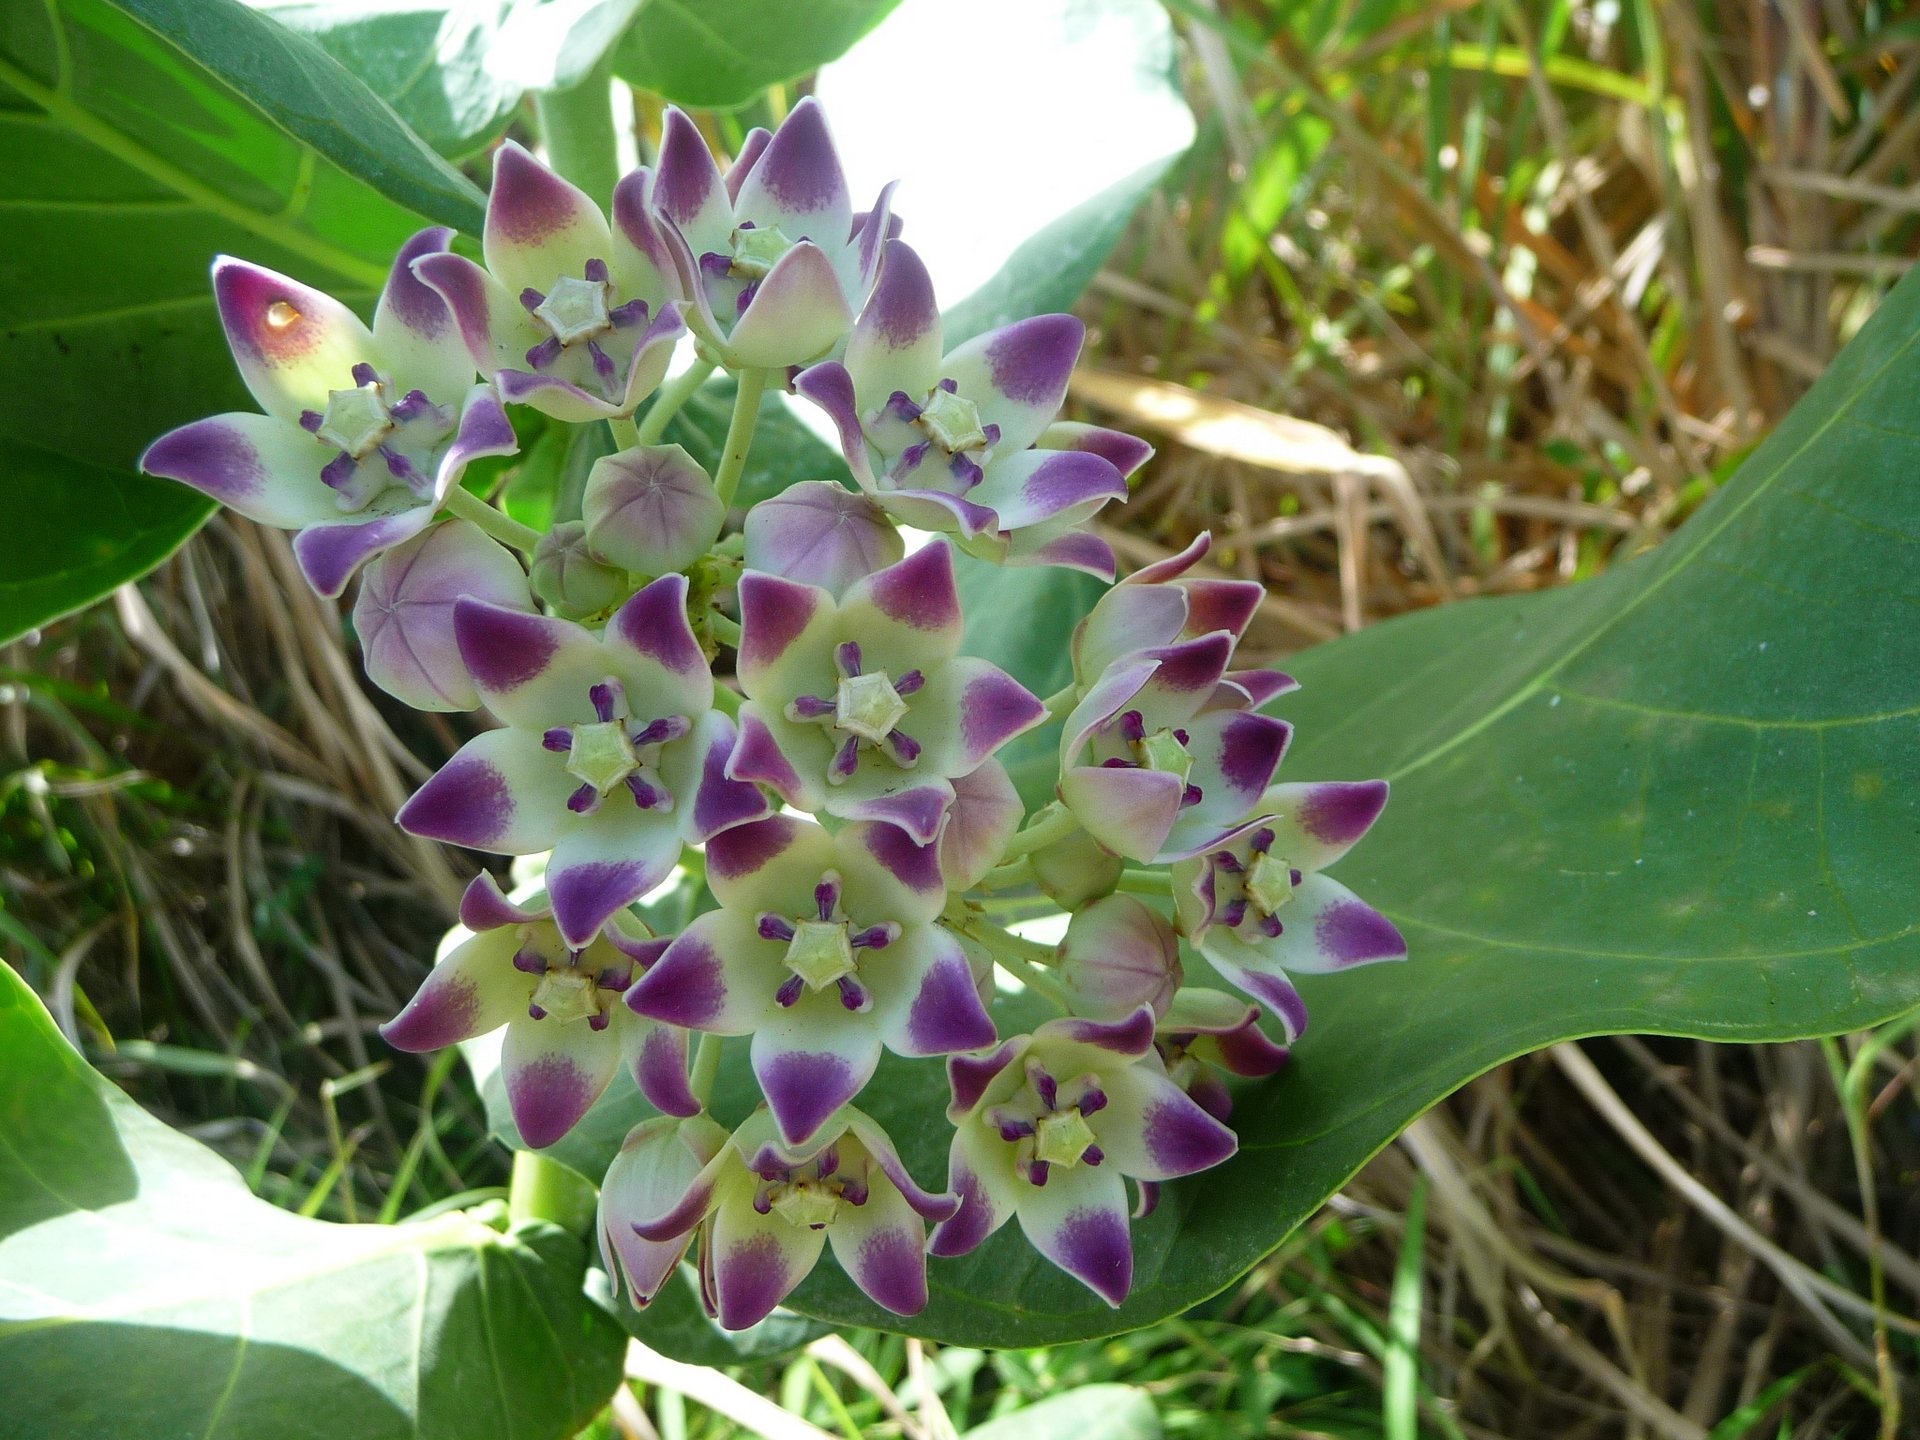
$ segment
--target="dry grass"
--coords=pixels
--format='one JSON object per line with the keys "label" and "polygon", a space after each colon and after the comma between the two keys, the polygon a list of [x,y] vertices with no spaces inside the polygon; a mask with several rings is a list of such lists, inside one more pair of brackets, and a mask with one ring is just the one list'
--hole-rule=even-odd
{"label": "dry grass", "polygon": [[[1074,393],[1088,414],[1139,427],[1163,447],[1114,542],[1138,563],[1213,529],[1219,565],[1270,587],[1255,643],[1270,657],[1418,606],[1576,579],[1666,535],[1791,405],[1911,259],[1920,227],[1920,23],[1835,0],[1624,1],[1610,27],[1602,6],[1453,0],[1423,6],[1179,0],[1202,147],[1141,219],[1083,306],[1099,338]],[[1395,1359],[1392,1298],[1414,1300],[1423,1429],[1478,1436],[1895,1436],[1894,1374],[1919,1367],[1920,1113],[1911,1033],[1754,1049],[1625,1039],[1564,1048],[1503,1067],[1433,1111],[1278,1255],[1201,1314],[1126,1344],[1005,1362],[991,1385],[957,1363],[944,1395],[959,1423],[1032,1375],[1144,1379],[1185,1434],[1362,1434],[1378,1403],[1324,1414],[1266,1396],[1305,1359],[1370,1396]],[[223,518],[140,589],[3,657],[0,859],[5,950],[51,998],[60,1023],[148,1104],[218,1145],[279,1201],[341,1218],[394,1215],[502,1174],[463,1082],[386,1056],[368,1035],[417,981],[463,877],[390,824],[400,797],[459,740],[453,726],[368,698],[336,618],[299,583],[281,537]],[[837,1371],[866,1434],[945,1433],[911,1377],[943,1357],[862,1338],[887,1400]],[[833,1430],[812,1361],[746,1375]],[[613,1422],[630,1435],[671,1429],[678,1403],[652,1388]],[[1422,1263],[1395,1268],[1416,1237]]]}

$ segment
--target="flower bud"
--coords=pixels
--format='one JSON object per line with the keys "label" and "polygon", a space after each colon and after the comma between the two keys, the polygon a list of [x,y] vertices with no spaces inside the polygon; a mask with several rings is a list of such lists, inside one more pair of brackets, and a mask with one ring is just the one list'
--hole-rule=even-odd
{"label": "flower bud", "polygon": [[624,572],[597,558],[587,544],[587,528],[581,521],[557,523],[540,541],[534,553],[530,575],[534,592],[565,616],[580,617],[608,609],[623,600],[629,591]]}
{"label": "flower bud", "polygon": [[583,496],[583,517],[593,555],[632,571],[654,576],[685,570],[703,555],[718,537],[726,514],[706,471],[679,445],[634,447],[595,462]]}
{"label": "flower bud", "polygon": [[1077,830],[1064,838],[1039,848],[1030,855],[1039,888],[1069,912],[1082,908],[1090,901],[1112,892],[1124,867],[1120,857],[1105,849],[1083,830]]}
{"label": "flower bud", "polygon": [[706,1165],[726,1143],[729,1134],[705,1113],[684,1120],[667,1117],[650,1118],[630,1131],[602,1181],[597,1221],[603,1264],[636,1309],[648,1305],[671,1274],[693,1239],[692,1229],[670,1240],[646,1240],[634,1233],[634,1223],[650,1221],[670,1211]]}
{"label": "flower bud", "polygon": [[1075,1012],[1093,1019],[1119,1021],[1143,1005],[1151,1008],[1156,1018],[1165,1016],[1183,977],[1176,936],[1168,920],[1133,896],[1116,894],[1103,898],[1073,917],[1061,946],[1058,970]]}

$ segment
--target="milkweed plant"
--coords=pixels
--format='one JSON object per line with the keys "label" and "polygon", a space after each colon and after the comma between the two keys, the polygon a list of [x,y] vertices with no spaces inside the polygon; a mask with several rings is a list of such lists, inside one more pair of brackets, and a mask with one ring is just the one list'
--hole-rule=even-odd
{"label": "milkweed plant", "polygon": [[[511,142],[497,150],[479,263],[454,251],[449,230],[422,230],[396,256],[370,325],[330,296],[242,259],[214,263],[217,310],[258,413],[217,414],[161,436],[141,463],[293,538],[305,578],[329,598],[360,577],[353,617],[370,680],[413,708],[492,716],[400,809],[409,833],[502,856],[545,856],[540,880],[510,891],[484,872],[465,891],[455,944],[382,1034],[398,1050],[431,1051],[501,1029],[503,1083],[521,1141],[538,1150],[566,1137],[625,1067],[655,1114],[630,1132],[600,1185],[598,1226],[604,1262],[634,1306],[646,1306],[693,1246],[708,1311],[733,1330],[761,1321],[828,1249],[874,1302],[904,1316],[926,1305],[928,1259],[963,1255],[1012,1220],[1047,1259],[1117,1306],[1132,1284],[1130,1220],[1153,1209],[1161,1187],[1233,1156],[1232,1085],[1277,1072],[1309,1018],[1291,978],[1405,957],[1396,927],[1327,872],[1382,813],[1386,783],[1279,780],[1293,729],[1264,711],[1294,683],[1235,659],[1262,587],[1196,573],[1208,538],[1111,586],[1073,633],[1071,684],[1043,698],[967,648],[955,565],[1062,566],[1114,581],[1115,553],[1089,526],[1152,454],[1136,437],[1058,417],[1085,334],[1070,314],[1039,315],[948,345],[930,276],[891,209],[892,186],[857,212],[821,108],[808,99],[721,169],[688,116],[669,110],[657,163],[590,197]],[[609,425],[619,448],[592,465],[577,518],[536,533],[462,484],[473,462],[516,452],[511,406],[566,425]],[[804,482],[737,513],[736,494],[769,386],[818,408],[845,461],[844,483]],[[947,1067],[948,1172],[917,1177],[860,1102],[885,1053]],[[736,384],[733,420],[713,474],[662,435],[678,407],[721,368]],[[1059,731],[1054,799],[1028,815],[997,751],[1050,723]],[[702,876],[715,903],[675,934],[653,934],[636,904],[679,872]],[[997,924],[991,896],[1037,888],[1071,917],[1054,946]],[[763,1102],[730,1127],[710,1107],[722,1048],[743,1043]],[[1014,1035],[995,1019],[1016,986],[1055,1004],[1059,1016]]]}

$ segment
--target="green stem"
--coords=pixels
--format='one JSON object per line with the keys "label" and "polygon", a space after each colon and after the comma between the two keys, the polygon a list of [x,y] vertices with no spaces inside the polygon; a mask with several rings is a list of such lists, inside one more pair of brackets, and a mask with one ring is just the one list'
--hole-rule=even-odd
{"label": "green stem", "polygon": [[1043,701],[1051,719],[1059,719],[1070,711],[1079,698],[1077,682],[1068,685]]}
{"label": "green stem", "polygon": [[609,204],[619,176],[611,91],[611,55],[602,59],[578,84],[568,89],[537,93],[535,99],[537,120],[552,168],[603,205]]}
{"label": "green stem", "polygon": [[712,1033],[701,1033],[693,1061],[690,1082],[690,1092],[704,1108],[708,1104],[717,1073],[722,1047],[722,1037]]}
{"label": "green stem", "polygon": [[732,718],[737,718],[743,701],[742,697],[727,685],[716,680],[714,691],[714,707]]}
{"label": "green stem", "polygon": [[742,633],[740,625],[729,617],[714,611],[708,618],[709,631],[716,640],[737,650],[740,644]]}
{"label": "green stem", "polygon": [[1056,979],[1040,967],[1053,958],[1054,950],[1036,942],[1028,941],[984,920],[977,919],[965,927],[965,933],[987,949],[997,963],[1018,979],[1027,988],[1043,996],[1065,1011],[1071,1009],[1064,990]]}
{"label": "green stem", "polygon": [[542,537],[538,532],[504,514],[457,484],[445,495],[444,506],[453,515],[468,520],[500,542],[530,554],[538,545]]}
{"label": "green stem", "polygon": [[992,891],[1030,882],[1036,877],[1030,856],[1022,856],[1017,859],[993,868],[973,888],[983,891]]}
{"label": "green stem", "polygon": [[720,463],[714,480],[716,492],[723,505],[730,509],[750,449],[758,417],[760,400],[770,372],[764,369],[746,369],[738,373],[736,397]]}
{"label": "green stem", "polygon": [[672,418],[709,378],[716,367],[711,361],[702,361],[663,384],[630,443],[636,445],[654,444],[660,440]]}
{"label": "green stem", "polygon": [[639,432],[632,418],[625,416],[613,416],[608,418],[607,423],[612,434],[617,451],[623,451],[635,448],[643,443]]}
{"label": "green stem", "polygon": [[1168,895],[1172,893],[1173,886],[1170,872],[1138,869],[1126,869],[1122,873],[1115,887],[1120,892],[1137,894]]}
{"label": "green stem", "polygon": [[522,1150],[514,1154],[508,1198],[509,1217],[512,1221],[541,1220],[550,1222],[574,1234],[585,1234],[593,1223],[596,1201],[593,1185],[568,1167],[535,1152]]}
{"label": "green stem", "polygon": [[1078,828],[1078,820],[1056,800],[1037,812],[1025,829],[1016,834],[1003,851],[1002,864],[1008,863],[1033,851],[1065,838]]}

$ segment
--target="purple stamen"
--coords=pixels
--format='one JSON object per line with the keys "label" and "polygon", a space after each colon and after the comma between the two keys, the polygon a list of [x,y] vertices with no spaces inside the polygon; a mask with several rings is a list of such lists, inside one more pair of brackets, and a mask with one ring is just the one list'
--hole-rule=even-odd
{"label": "purple stamen", "polygon": [[352,368],[351,373],[356,385],[363,386],[378,384],[378,376],[372,365],[366,362],[358,362]]}
{"label": "purple stamen", "polygon": [[804,695],[794,699],[789,708],[796,718],[812,720],[819,719],[834,713],[836,707],[833,701],[822,697]]}
{"label": "purple stamen", "polygon": [[590,258],[586,262],[583,272],[584,278],[593,283],[606,284],[609,280],[609,271],[606,262],[599,258]]}
{"label": "purple stamen", "polygon": [[351,454],[343,451],[321,471],[322,482],[336,490],[344,490],[352,481],[359,464]]}
{"label": "purple stamen", "polygon": [[699,268],[705,273],[720,279],[731,274],[732,264],[731,257],[714,252],[706,252],[699,258]]}
{"label": "purple stamen", "polygon": [[922,407],[914,402],[904,391],[894,390],[880,413],[890,414],[900,420],[909,423],[918,419],[922,412]]}
{"label": "purple stamen", "polygon": [[592,784],[582,784],[569,797],[566,803],[569,810],[577,814],[589,813],[598,807],[599,793]]}
{"label": "purple stamen", "polygon": [[1076,1107],[1083,1117],[1096,1114],[1105,1109],[1109,1102],[1105,1091],[1096,1085],[1088,1088],[1078,1100]]}
{"label": "purple stamen", "polygon": [[1141,743],[1146,737],[1143,713],[1136,709],[1124,712],[1120,718],[1120,728],[1123,736],[1129,743]]}
{"label": "purple stamen", "polygon": [[871,998],[868,992],[851,976],[840,976],[836,982],[843,1006],[847,1011],[858,1012],[870,1008]]}
{"label": "purple stamen", "polygon": [[770,1214],[772,1209],[771,1196],[765,1188],[757,1188],[753,1202],[753,1208],[760,1214],[764,1216]]}
{"label": "purple stamen", "polygon": [[1190,736],[1188,731],[1183,728],[1175,728],[1172,733],[1177,742],[1184,746],[1190,744]]}
{"label": "purple stamen", "polygon": [[626,776],[626,783],[638,808],[648,810],[663,804],[668,797],[664,790],[649,783],[636,774]]}
{"label": "purple stamen", "polygon": [[1088,1145],[1081,1155],[1081,1160],[1089,1166],[1099,1166],[1105,1159],[1104,1153],[1098,1145]]}
{"label": "purple stamen", "polygon": [[1035,1127],[1032,1121],[1019,1116],[996,1110],[989,1115],[989,1119],[997,1128],[1002,1140],[1013,1142],[1034,1135]]}
{"label": "purple stamen", "polygon": [[685,716],[671,715],[654,720],[631,736],[631,743],[637,746],[670,743],[687,735],[692,729],[691,723]]}
{"label": "purple stamen", "polygon": [[1303,875],[1302,871],[1296,868],[1290,868],[1289,872],[1291,884],[1296,887],[1300,886],[1303,882]]}
{"label": "purple stamen", "polygon": [[843,678],[854,678],[862,673],[862,653],[860,645],[853,641],[846,641],[837,647],[835,653],[835,666]]}
{"label": "purple stamen", "polygon": [[409,391],[403,399],[389,410],[389,418],[397,424],[406,424],[420,418],[425,414],[437,410],[429,398],[419,389]]}
{"label": "purple stamen", "polygon": [[1184,788],[1180,804],[1184,808],[1199,804],[1203,797],[1203,793],[1200,787],[1189,783]]}
{"label": "purple stamen", "polygon": [[378,451],[392,476],[403,483],[416,488],[426,485],[428,480],[404,455],[387,445],[380,445]]}
{"label": "purple stamen", "polygon": [[919,466],[933,443],[928,439],[909,446],[898,458],[892,468],[891,475],[895,478],[899,478]]}
{"label": "purple stamen", "polygon": [[532,312],[545,302],[545,297],[542,293],[531,287],[526,287],[520,292],[519,299],[522,305],[527,311]]}
{"label": "purple stamen", "polygon": [[595,978],[596,987],[602,989],[623,992],[632,985],[632,965],[624,968],[612,967],[601,970]]}
{"label": "purple stamen", "polygon": [[1281,921],[1275,915],[1269,914],[1260,920],[1258,929],[1269,938],[1277,938],[1283,933],[1284,927]]}
{"label": "purple stamen", "polygon": [[957,393],[957,380],[950,378],[942,378],[936,387],[951,394]]}
{"label": "purple stamen", "polygon": [[836,1145],[830,1145],[821,1152],[815,1162],[815,1173],[817,1178],[824,1179],[831,1176],[839,1167],[840,1158]]}
{"label": "purple stamen", "polygon": [[1036,1062],[1029,1061],[1027,1067],[1027,1076],[1029,1083],[1047,1110],[1051,1112],[1057,1108],[1058,1096],[1057,1080]]}
{"label": "purple stamen", "polygon": [[606,1012],[597,1011],[592,1015],[588,1017],[589,1028],[595,1032],[603,1032],[608,1026],[612,1017]]}
{"label": "purple stamen", "polygon": [[525,361],[534,370],[544,370],[556,362],[562,353],[563,347],[558,338],[550,336],[525,352]]}
{"label": "purple stamen", "polygon": [[784,1008],[790,1008],[798,1001],[804,988],[804,980],[797,974],[792,976],[780,986],[776,993],[775,1002]]}
{"label": "purple stamen", "polygon": [[1257,854],[1264,853],[1270,849],[1275,842],[1276,836],[1274,829],[1264,827],[1255,833],[1250,842],[1249,848],[1251,852]]}
{"label": "purple stamen", "polygon": [[981,482],[984,471],[974,460],[963,451],[952,455],[949,464],[950,472],[967,488],[971,488]]}
{"label": "purple stamen", "polygon": [[1216,867],[1229,873],[1235,874],[1242,873],[1244,868],[1238,859],[1229,851],[1223,850],[1214,853],[1209,857]]}
{"label": "purple stamen", "polygon": [[299,422],[301,427],[311,433],[317,432],[324,422],[324,418],[321,413],[307,408],[300,413]]}
{"label": "purple stamen", "polygon": [[743,314],[750,305],[760,287],[760,282],[755,280],[743,289],[736,302],[736,317]]}
{"label": "purple stamen", "polygon": [[1102,768],[1141,768],[1139,762],[1118,757],[1114,757],[1101,761]]}
{"label": "purple stamen", "polygon": [[649,307],[644,300],[636,299],[613,308],[608,313],[609,322],[618,329],[645,324],[649,317]]}
{"label": "purple stamen", "polygon": [[849,736],[830,762],[829,773],[843,780],[851,777],[857,769],[859,736]]}
{"label": "purple stamen", "polygon": [[840,878],[830,871],[816,886],[813,893],[819,920],[823,922],[830,921],[833,917],[833,912],[839,903],[841,892]]}
{"label": "purple stamen", "polygon": [[982,433],[989,446],[997,444],[1001,435],[1001,427],[990,423],[982,426]]}
{"label": "purple stamen", "polygon": [[895,922],[885,922],[849,936],[849,947],[855,949],[884,949],[899,937],[900,928]]}
{"label": "purple stamen", "polygon": [[920,669],[914,669],[899,677],[894,683],[895,693],[904,698],[917,692],[925,685],[925,675]]}
{"label": "purple stamen", "polygon": [[528,1008],[529,1017],[537,1021],[546,1018],[548,1012],[536,1003],[530,1001]]}
{"label": "purple stamen", "polygon": [[760,914],[757,924],[758,934],[765,939],[784,942],[790,942],[796,934],[795,928],[787,918],[772,912]]}
{"label": "purple stamen", "polygon": [[585,345],[597,376],[601,379],[604,387],[610,394],[617,383],[617,372],[614,362],[599,345],[596,340],[588,340]]}
{"label": "purple stamen", "polygon": [[922,750],[921,744],[902,731],[896,729],[888,733],[883,743],[894,761],[903,767],[911,767],[917,762]]}
{"label": "purple stamen", "polygon": [[1051,1167],[1048,1162],[1036,1160],[1029,1163],[1027,1177],[1031,1184],[1038,1188],[1046,1185]]}
{"label": "purple stamen", "polygon": [[847,1180],[842,1183],[841,1198],[848,1203],[857,1206],[863,1206],[869,1198],[869,1187],[859,1180]]}
{"label": "purple stamen", "polygon": [[589,690],[589,698],[594,708],[598,721],[605,723],[615,720],[615,682],[605,681],[593,684]]}
{"label": "purple stamen", "polygon": [[1237,929],[1243,924],[1248,910],[1248,902],[1243,898],[1232,902],[1221,911],[1218,918],[1219,923],[1230,929]]}
{"label": "purple stamen", "polygon": [[555,727],[544,731],[542,738],[543,748],[551,752],[566,753],[571,750],[572,738],[570,729],[563,727]]}
{"label": "purple stamen", "polygon": [[523,947],[513,955],[512,963],[517,970],[530,974],[544,975],[548,968],[546,960],[530,947]]}

